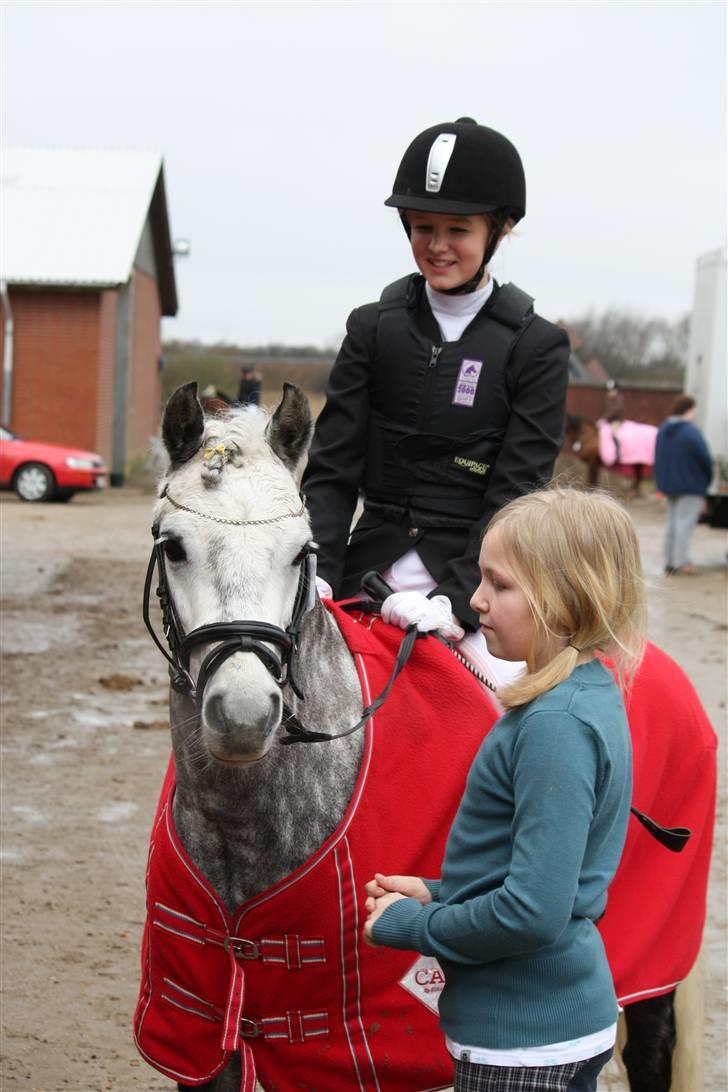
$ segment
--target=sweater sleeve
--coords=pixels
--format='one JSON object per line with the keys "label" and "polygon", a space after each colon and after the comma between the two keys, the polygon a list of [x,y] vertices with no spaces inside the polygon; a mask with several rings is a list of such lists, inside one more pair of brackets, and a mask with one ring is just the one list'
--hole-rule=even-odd
{"label": "sweater sleeve", "polygon": [[449,597],[455,614],[471,629],[477,628],[477,618],[469,606],[470,598],[478,583],[478,558],[483,534],[492,516],[510,500],[551,479],[555,460],[562,445],[568,372],[569,343],[565,333],[557,327],[549,327],[550,336],[544,345],[542,333],[539,347],[529,351],[528,345],[522,345],[514,352],[510,417],[502,444],[486,488],[482,515],[471,527],[464,554],[450,561],[439,584],[431,594],[444,594]]}
{"label": "sweater sleeve", "polygon": [[302,490],[306,497],[314,535],[319,547],[318,572],[332,587],[336,596],[340,584],[350,528],[364,476],[369,415],[369,376],[372,351],[372,331],[368,335],[362,313],[364,308],[351,313],[347,323],[347,334],[336,359],[326,389],[326,402],[317,422],[307,467],[302,480]]}
{"label": "sweater sleeve", "polygon": [[427,879],[423,878],[423,882],[429,891],[433,901],[438,901],[439,899],[441,883],[440,879]]}
{"label": "sweater sleeve", "polygon": [[535,711],[524,720],[514,751],[514,808],[511,863],[501,886],[458,903],[433,902],[423,907],[412,899],[400,900],[388,907],[374,925],[373,934],[377,943],[396,948],[410,949],[462,964],[477,964],[529,953],[554,943],[569,922],[575,900],[587,840],[595,806],[600,763],[598,743],[590,727],[568,712]]}

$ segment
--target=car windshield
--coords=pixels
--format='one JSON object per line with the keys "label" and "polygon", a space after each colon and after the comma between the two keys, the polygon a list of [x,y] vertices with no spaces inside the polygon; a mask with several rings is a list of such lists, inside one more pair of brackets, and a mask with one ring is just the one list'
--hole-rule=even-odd
{"label": "car windshield", "polygon": [[9,440],[13,439],[18,438],[6,428],[0,426],[0,439],[5,440]]}

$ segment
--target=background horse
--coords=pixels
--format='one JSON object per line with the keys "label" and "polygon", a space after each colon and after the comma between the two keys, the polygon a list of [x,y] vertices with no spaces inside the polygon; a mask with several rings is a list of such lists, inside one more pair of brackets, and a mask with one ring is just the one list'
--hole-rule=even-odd
{"label": "background horse", "polygon": [[640,487],[643,479],[650,474],[654,463],[654,455],[657,430],[655,426],[628,420],[609,422],[603,419],[597,422],[575,415],[567,415],[565,431],[566,435],[566,449],[587,465],[587,482],[590,487],[597,487],[600,469],[604,467],[626,476],[631,482],[631,494],[636,497],[640,495]]}
{"label": "background horse", "polygon": [[[255,1067],[264,1086],[281,1087],[308,1065],[308,1086],[326,1092],[341,1088],[430,1089],[447,1087],[452,1071],[434,1020],[437,970],[411,953],[369,949],[360,942],[363,884],[376,868],[438,874],[444,839],[472,757],[496,715],[483,690],[435,639],[419,640],[388,701],[362,731],[347,732],[362,721],[362,710],[388,681],[403,634],[375,618],[350,618],[337,607],[309,601],[311,532],[294,480],[312,429],[303,393],[288,385],[274,415],[244,410],[205,420],[191,383],[171,397],[162,424],[170,464],[154,514],[154,551],[172,678],[170,707],[174,761],[164,784],[150,847],[142,984],[135,1022],[136,1043],[146,1059],[184,1087],[253,1092]],[[624,856],[600,926],[628,1021],[628,1067],[633,1089],[666,1092],[670,1085],[673,989],[695,960],[703,923],[712,816],[714,737],[692,688],[669,657],[652,648],[633,686],[629,709],[635,760],[635,804],[663,823],[681,821],[695,832],[685,852],[675,858],[632,821]],[[279,746],[286,727],[300,743]],[[285,903],[282,922],[272,916]]]}

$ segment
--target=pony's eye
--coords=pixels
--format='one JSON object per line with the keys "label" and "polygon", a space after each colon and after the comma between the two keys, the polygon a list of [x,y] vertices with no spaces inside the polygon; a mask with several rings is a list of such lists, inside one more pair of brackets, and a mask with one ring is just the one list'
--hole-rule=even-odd
{"label": "pony's eye", "polygon": [[163,548],[165,556],[170,562],[182,562],[186,560],[187,556],[181,541],[175,538],[169,538],[164,540],[163,544]]}

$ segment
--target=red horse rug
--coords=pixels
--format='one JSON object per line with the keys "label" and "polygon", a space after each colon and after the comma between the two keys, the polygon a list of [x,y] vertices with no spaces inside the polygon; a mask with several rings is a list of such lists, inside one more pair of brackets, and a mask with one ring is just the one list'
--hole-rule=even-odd
{"label": "red horse rug", "polygon": [[[335,833],[300,869],[230,914],[181,847],[172,819],[173,775],[168,774],[150,847],[141,991],[135,1018],[135,1039],[142,1056],[168,1076],[189,1085],[207,1082],[227,1064],[231,1051],[240,1050],[243,1061],[243,1091],[253,1092],[256,1076],[267,1092],[291,1089],[293,1077],[311,1092],[358,1089],[362,1092],[413,1092],[446,1088],[452,1083],[452,1062],[445,1049],[436,1016],[437,970],[413,953],[371,949],[361,941],[366,883],[378,869],[436,875],[471,761],[496,716],[481,687],[441,643],[420,639],[384,706],[367,723],[361,770],[350,804]],[[391,674],[403,631],[367,617],[357,621],[335,606],[331,608],[356,662],[365,706],[383,690]]]}
{"label": "red horse rug", "polygon": [[[150,844],[140,995],[135,1016],[135,1041],[144,1058],[169,1077],[189,1085],[203,1084],[222,1070],[236,1050],[243,1060],[242,1091],[253,1092],[256,1076],[268,1092],[290,1089],[292,1074],[310,1092],[426,1092],[452,1084],[452,1064],[437,1026],[437,997],[444,981],[436,961],[389,949],[372,949],[362,943],[364,884],[376,870],[438,876],[445,842],[473,756],[497,715],[481,688],[438,641],[420,639],[385,705],[368,721],[360,775],[347,812],[332,837],[294,873],[230,913],[181,847],[172,818],[174,771],[170,763]],[[649,647],[628,702],[634,757],[634,805],[661,824],[691,827],[692,837],[680,855],[667,851],[632,818],[622,862],[610,890],[607,911],[599,925],[622,1004],[668,991],[687,974],[696,957],[703,927],[714,808],[716,739],[695,692],[677,665],[658,649]],[[403,633],[377,619],[353,617],[330,605],[357,665],[365,705],[382,690],[389,678]]]}

